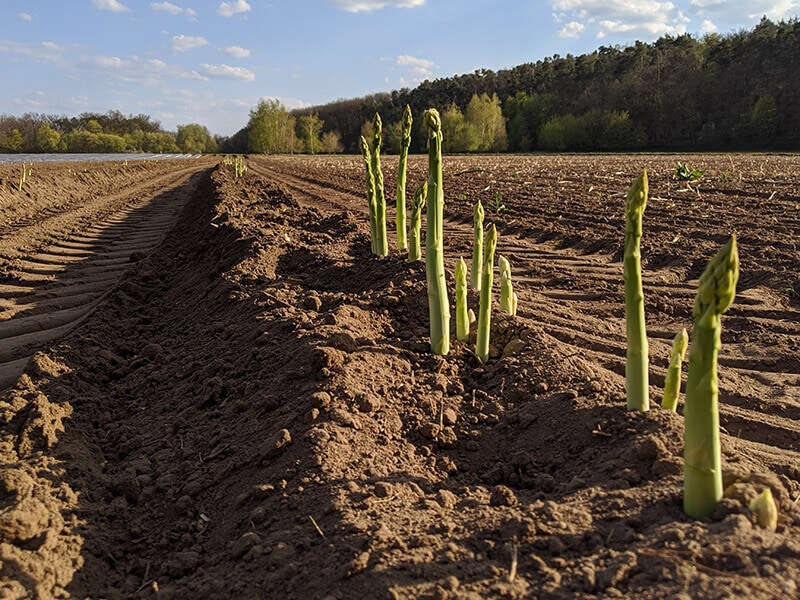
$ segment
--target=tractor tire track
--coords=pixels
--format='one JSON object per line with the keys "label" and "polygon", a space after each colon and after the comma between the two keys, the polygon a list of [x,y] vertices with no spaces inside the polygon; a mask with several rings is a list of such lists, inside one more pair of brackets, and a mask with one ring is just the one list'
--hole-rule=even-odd
{"label": "tractor tire track", "polygon": [[126,190],[77,206],[66,212],[47,209],[39,220],[26,219],[6,226],[0,250],[4,278],[0,281],[0,390],[11,386],[22,372],[33,353],[75,328],[100,304],[108,293],[133,265],[145,258],[163,240],[196,187],[199,165],[191,164],[171,173],[165,173]]}

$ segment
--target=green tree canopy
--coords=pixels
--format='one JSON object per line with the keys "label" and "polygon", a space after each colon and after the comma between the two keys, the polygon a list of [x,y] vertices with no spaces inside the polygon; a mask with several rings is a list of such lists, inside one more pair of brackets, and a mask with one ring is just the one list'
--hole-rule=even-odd
{"label": "green tree canopy", "polygon": [[324,123],[315,112],[312,114],[300,116],[297,122],[297,136],[301,143],[305,153],[314,155],[321,150],[321,136]]}
{"label": "green tree canopy", "polygon": [[216,141],[205,126],[193,122],[192,124],[178,125],[177,128],[176,142],[182,152],[191,154],[206,153],[212,153],[217,151],[217,145]]}
{"label": "green tree canopy", "polygon": [[257,107],[250,112],[248,148],[251,152],[273,154],[294,152],[297,144],[297,139],[295,133],[295,118],[290,115],[286,109],[277,99],[262,100],[258,103]]}

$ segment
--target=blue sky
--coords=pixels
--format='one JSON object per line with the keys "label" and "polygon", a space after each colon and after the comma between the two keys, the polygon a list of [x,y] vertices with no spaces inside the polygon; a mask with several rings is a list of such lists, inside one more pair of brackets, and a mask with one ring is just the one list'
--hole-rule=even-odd
{"label": "blue sky", "polygon": [[800,0],[239,0],[172,1],[124,0],[3,0],[4,26],[0,36],[0,113],[18,115],[27,112],[71,115],[112,110],[148,114],[168,129],[190,122],[205,124],[211,132],[229,136],[246,124],[249,112],[261,98],[277,98],[290,109],[416,85],[423,80],[471,72],[481,67],[496,70],[552,56],[590,52],[602,45],[629,44],[636,40],[652,41],[663,35],[725,33],[755,26],[764,14],[775,21],[800,16]]}

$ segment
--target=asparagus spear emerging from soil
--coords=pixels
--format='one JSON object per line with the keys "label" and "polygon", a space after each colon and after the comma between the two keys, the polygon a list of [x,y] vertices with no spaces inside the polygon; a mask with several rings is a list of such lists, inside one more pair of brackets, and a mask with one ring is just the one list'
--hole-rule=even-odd
{"label": "asparagus spear emerging from soil", "polygon": [[410,223],[409,253],[408,260],[412,262],[421,260],[422,256],[421,251],[421,220],[422,210],[426,204],[428,189],[428,185],[427,181],[423,181],[414,192]]}
{"label": "asparagus spear emerging from soil", "polygon": [[484,214],[484,210],[479,199],[474,208],[473,217],[474,215],[474,238],[473,253],[471,275],[471,287],[480,292],[481,285],[483,258],[484,232],[483,233]]}
{"label": "asparagus spear emerging from soil", "polygon": [[388,245],[386,225],[386,203],[384,189],[384,180],[381,167],[380,158],[382,139],[382,120],[377,112],[373,120],[374,132],[372,151],[372,171],[374,180],[376,213],[376,253],[380,256],[386,256],[388,253]]}
{"label": "asparagus spear emerging from soil", "polygon": [[491,323],[491,314],[494,256],[497,240],[497,233],[495,225],[493,224],[484,243],[484,251],[481,281],[480,301],[476,345],[476,353],[482,363],[487,363],[489,356],[489,347]]}
{"label": "asparagus spear emerging from soil", "polygon": [[406,105],[401,123],[401,140],[396,195],[396,223],[397,241],[398,249],[403,250],[407,249],[406,218],[406,188],[407,158],[411,141],[412,117],[410,106]]}
{"label": "asparagus spear emerging from soil", "polygon": [[513,286],[511,278],[511,268],[508,260],[501,254],[498,258],[498,263],[500,274],[501,283],[500,306],[504,310],[511,316],[515,316],[516,314],[518,299],[516,294],[513,290]]}
{"label": "asparagus spear emerging from soil", "polygon": [[676,336],[673,341],[671,357],[665,380],[664,391],[662,402],[662,407],[676,413],[681,382],[682,364],[684,359],[688,345],[688,334],[684,327]]}
{"label": "asparagus spear emerging from soil", "polygon": [[467,264],[461,256],[456,264],[455,273],[456,305],[456,326],[457,340],[462,341],[468,340],[469,335],[469,329],[470,323],[467,302]]}
{"label": "asparagus spear emerging from soil", "polygon": [[642,217],[648,197],[648,178],[645,170],[634,182],[628,193],[625,211],[626,222],[623,266],[624,272],[627,349],[626,372],[627,410],[649,411],[648,341],[646,337],[644,299],[642,286],[640,241],[642,234]]}
{"label": "asparagus spear emerging from soil", "polygon": [[428,145],[429,167],[426,238],[426,270],[429,305],[431,348],[434,354],[445,355],[449,353],[450,337],[450,311],[444,266],[443,239],[443,215],[444,201],[442,165],[442,136],[440,115],[436,109],[428,109],[424,114],[424,121],[428,131]]}
{"label": "asparagus spear emerging from soil", "polygon": [[372,160],[370,148],[364,136],[360,136],[360,148],[365,162],[366,170],[366,177],[367,197],[369,210],[370,226],[371,249],[373,253],[377,254],[376,239],[377,210],[375,188],[375,184],[372,169]]}
{"label": "asparagus spear emerging from soil", "polygon": [[749,504],[749,508],[756,513],[756,517],[758,525],[771,531],[775,531],[777,527],[778,517],[778,512],[776,504],[772,494],[770,488],[766,488],[764,491],[754,498]]}
{"label": "asparagus spear emerging from soil", "polygon": [[710,262],[700,279],[693,311],[694,321],[689,357],[684,413],[685,428],[684,437],[684,512],[691,517],[701,519],[710,516],[723,496],[719,431],[717,358],[721,343],[721,316],[733,302],[738,275],[738,252],[734,235],[723,248]]}

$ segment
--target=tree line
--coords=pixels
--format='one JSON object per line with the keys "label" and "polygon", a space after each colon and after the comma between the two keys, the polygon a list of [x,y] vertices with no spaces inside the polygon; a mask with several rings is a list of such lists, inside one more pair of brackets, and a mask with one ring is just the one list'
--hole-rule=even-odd
{"label": "tree line", "polygon": [[[652,43],[637,42],[628,46],[603,46],[590,54],[551,57],[496,72],[482,69],[470,74],[425,81],[413,89],[404,89],[292,111],[283,110],[286,119],[314,119],[322,134],[335,132],[347,152],[358,152],[358,139],[378,111],[385,125],[386,152],[399,148],[393,141],[406,103],[416,116],[431,106],[441,111],[446,152],[660,150],[800,150],[800,25],[796,19],[776,23],[764,17],[752,30],[707,35],[699,39],[691,35],[665,36]],[[260,151],[261,146],[250,144],[252,129],[257,120],[252,112],[249,124],[227,142],[232,151]],[[412,150],[423,153],[425,137],[415,124]],[[282,151],[298,151],[298,141],[288,140]]]}
{"label": "tree line", "polygon": [[158,122],[143,114],[126,116],[118,111],[110,111],[106,114],[84,113],[76,117],[59,116],[27,113],[19,117],[0,114],[0,153],[120,153],[124,152],[169,153],[190,153],[217,152],[219,139],[212,136],[205,126],[198,124],[179,125],[175,133],[164,131]]}

